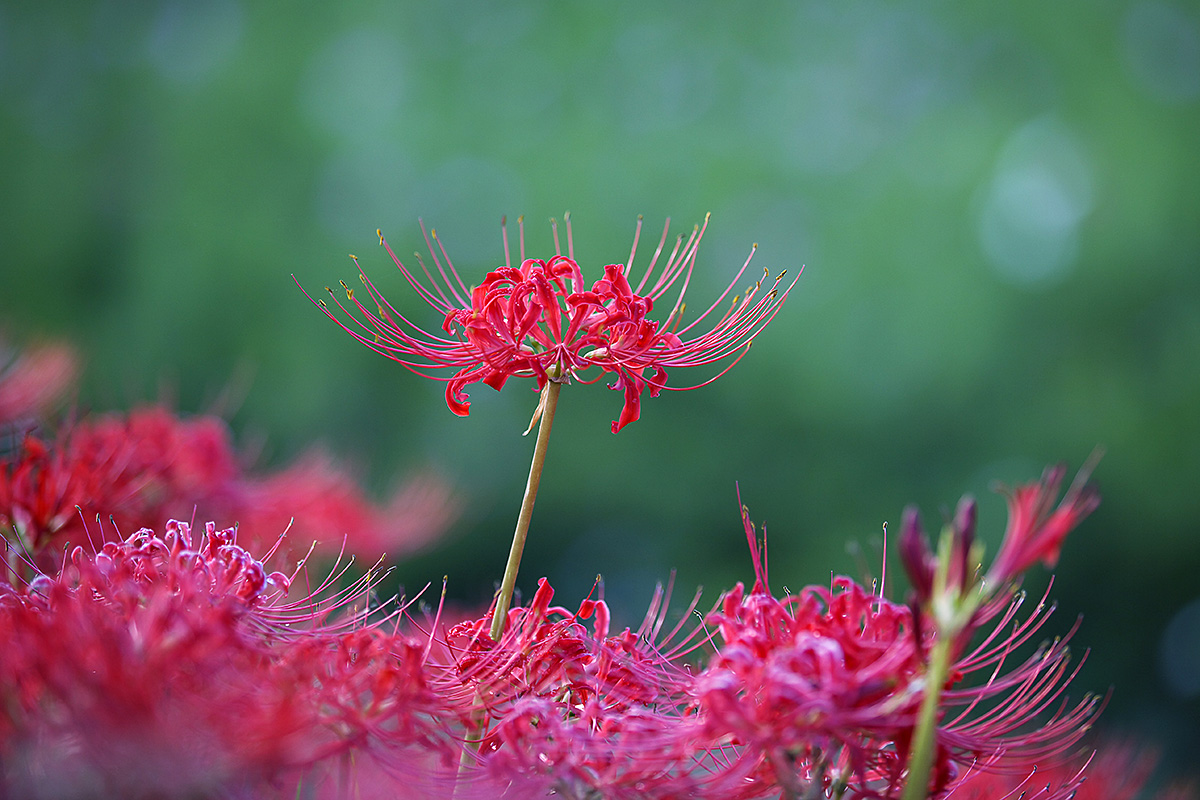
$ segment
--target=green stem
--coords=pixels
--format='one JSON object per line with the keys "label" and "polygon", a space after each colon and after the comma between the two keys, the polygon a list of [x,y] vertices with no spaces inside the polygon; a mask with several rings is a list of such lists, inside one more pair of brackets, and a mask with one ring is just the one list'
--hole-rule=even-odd
{"label": "green stem", "polygon": [[543,468],[549,439],[561,384],[550,379],[543,388],[541,401],[542,411],[529,476],[500,590],[497,599],[490,634],[493,641],[499,641],[504,631],[515,585],[518,570],[526,539]]}
{"label": "green stem", "polygon": [[927,672],[925,677],[926,687],[909,758],[906,783],[901,800],[926,800],[929,776],[936,750],[936,737],[940,696],[948,674],[952,637],[941,634],[933,647]]}

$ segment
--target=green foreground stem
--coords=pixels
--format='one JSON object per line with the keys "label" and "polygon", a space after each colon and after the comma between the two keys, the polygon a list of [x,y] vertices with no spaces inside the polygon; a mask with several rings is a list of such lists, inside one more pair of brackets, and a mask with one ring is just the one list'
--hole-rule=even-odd
{"label": "green foreground stem", "polygon": [[925,677],[926,686],[910,754],[905,785],[901,800],[927,800],[929,776],[937,746],[936,737],[940,696],[948,674],[950,654],[951,637],[941,634],[932,649],[929,666]]}
{"label": "green foreground stem", "polygon": [[541,414],[530,472],[500,590],[496,602],[490,634],[493,641],[499,641],[504,631],[512,599],[519,566],[527,536],[544,463],[561,384],[552,380],[547,382],[542,391],[541,404]]}

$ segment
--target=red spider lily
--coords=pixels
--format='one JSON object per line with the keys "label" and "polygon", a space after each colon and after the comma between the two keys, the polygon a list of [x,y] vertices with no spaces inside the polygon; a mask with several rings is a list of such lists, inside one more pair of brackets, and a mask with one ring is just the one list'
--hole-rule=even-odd
{"label": "red spider lily", "polygon": [[[1101,743],[1097,750],[1084,752],[1069,760],[1034,770],[973,770],[966,774],[949,789],[945,796],[946,800],[1131,800],[1141,796],[1150,781],[1158,758],[1156,753],[1128,742],[1108,741]],[[1154,794],[1154,800],[1194,800],[1198,796],[1194,785],[1177,783]]]}
{"label": "red spider lily", "polygon": [[[708,737],[725,745],[717,754],[736,779],[721,782],[730,797],[806,796],[890,797],[905,781],[904,767],[925,689],[927,652],[935,634],[928,626],[920,627],[911,608],[893,603],[846,578],[836,578],[830,587],[807,587],[798,594],[776,599],[768,590],[766,559],[744,511],[746,531],[756,563],[756,583],[748,594],[739,583],[709,620],[718,627],[722,645],[693,685],[694,707]],[[1065,636],[1021,659],[1014,655],[1031,642],[1050,614],[1043,600],[1026,620],[1017,619],[1023,598],[1005,606],[988,604],[975,619],[973,631],[988,626],[981,642],[955,660],[943,693],[931,792],[943,791],[959,775],[983,763],[995,770],[1002,755],[1006,769],[1024,769],[1063,757],[1098,711],[1099,701],[1089,697],[1071,706],[1062,695],[1072,676]]]}
{"label": "red spider lily", "polygon": [[244,528],[266,534],[287,531],[288,539],[304,547],[315,541],[320,554],[336,554],[344,545],[347,551],[373,558],[384,552],[393,557],[407,555],[428,545],[447,529],[458,513],[458,502],[446,481],[430,473],[418,473],[399,483],[382,505],[368,501],[351,472],[326,453],[314,449],[281,471],[263,476],[247,476],[240,480],[231,501],[216,507],[230,518],[237,519]]}
{"label": "red spider lily", "polygon": [[442,721],[450,716],[425,677],[426,643],[384,630],[387,618],[371,622],[358,604],[372,586],[365,580],[335,591],[336,573],[307,598],[289,599],[288,590],[298,576],[273,573],[234,541],[235,533],[210,526],[194,541],[187,524],[171,522],[162,537],[143,529],[122,542],[110,542],[92,557],[77,547],[58,573],[41,576],[24,588],[0,587],[0,755],[6,767],[5,781],[18,797],[114,796],[131,797],[262,796],[292,775],[292,789],[280,795],[295,796],[295,776],[325,774],[348,758],[427,776],[453,766],[455,749]]}
{"label": "red spider lily", "polygon": [[[761,280],[733,299],[725,313],[717,312],[747,270],[753,251],[724,292],[699,317],[684,323],[684,297],[694,269],[697,250],[708,220],[685,240],[680,236],[656,275],[668,237],[669,219],[651,261],[634,288],[631,274],[643,222],[639,218],[628,262],[604,266],[604,275],[588,288],[574,254],[569,217],[567,221],[567,255],[558,250],[550,260],[525,258],[523,226],[519,267],[512,266],[505,233],[505,265],[487,274],[479,286],[468,290],[435,234],[424,236],[438,277],[417,257],[428,286],[398,259],[380,233],[380,241],[415,292],[443,317],[444,338],[424,330],[391,305],[359,268],[374,310],[364,305],[342,284],[357,316],[330,291],[334,301],[352,322],[344,323],[320,300],[324,312],[359,341],[422,376],[447,381],[446,400],[453,413],[466,416],[470,408],[464,388],[480,382],[499,390],[510,377],[532,377],[540,390],[548,381],[565,382],[574,377],[586,383],[596,382],[605,372],[617,375],[610,388],[624,391],[625,401],[620,417],[611,424],[614,433],[640,417],[640,395],[647,389],[653,398],[662,390],[699,387],[667,387],[667,369],[711,364],[736,354],[736,358],[705,386],[740,360],[755,337],[775,316],[795,281],[780,293],[781,273],[764,294]],[[675,290],[678,294],[666,319],[659,323],[648,318],[656,302]],[[581,377],[593,366],[602,372],[593,379]]]}
{"label": "red spider lily", "polygon": [[[463,776],[467,790],[495,784],[511,787],[518,797],[542,797],[549,793],[569,797],[640,798],[650,796],[692,796],[700,781],[693,775],[698,727],[681,712],[688,676],[681,660],[706,639],[698,628],[684,633],[684,625],[695,601],[678,626],[663,636],[667,592],[659,590],[640,628],[610,635],[608,606],[602,601],[584,600],[577,612],[551,605],[553,590],[544,578],[529,606],[510,610],[506,631],[498,643],[490,638],[491,615],[451,627],[443,640],[465,714],[470,768]],[[582,620],[593,620],[590,631]]]}
{"label": "red spider lily", "polygon": [[314,539],[322,553],[335,556],[343,547],[374,557],[385,550],[406,553],[424,545],[444,529],[455,515],[455,503],[445,483],[431,476],[414,478],[398,488],[384,508],[369,502],[347,471],[327,456],[315,451],[281,472],[266,476],[248,475],[241,466],[227,425],[215,416],[184,418],[162,407],[149,407],[126,414],[92,417],[66,426],[50,443],[28,435],[15,451],[0,457],[0,524],[14,527],[25,550],[42,569],[50,569],[49,559],[65,542],[87,542],[84,520],[111,517],[117,530],[137,530],[169,516],[188,516],[197,511],[244,524],[244,537],[256,534],[262,537],[257,544],[272,544],[284,531],[305,550]]}
{"label": "red spider lily", "polygon": [[1083,468],[1058,505],[1054,507],[1065,472],[1064,464],[1046,469],[1041,482],[1020,486],[1008,493],[1009,521],[1001,547],[987,574],[993,583],[1002,583],[1040,561],[1048,567],[1056,565],[1065,536],[1098,506],[1099,498],[1095,491],[1086,484],[1091,468],[1091,463]]}

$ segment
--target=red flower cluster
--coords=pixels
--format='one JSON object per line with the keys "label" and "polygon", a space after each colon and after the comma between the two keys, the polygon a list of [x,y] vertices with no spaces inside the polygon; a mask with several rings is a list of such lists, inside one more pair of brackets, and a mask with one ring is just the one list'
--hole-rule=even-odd
{"label": "red flower cluster", "polygon": [[[905,516],[900,552],[914,592],[902,606],[844,576],[779,598],[770,590],[765,545],[741,509],[756,580],[749,591],[739,583],[694,625],[698,596],[666,632],[669,591],[658,591],[640,628],[613,632],[607,603],[590,595],[575,611],[553,604],[553,591],[544,579],[528,606],[508,610],[502,634],[492,639],[493,613],[450,626],[371,599],[375,583],[338,568],[310,592],[292,591],[307,576],[304,557],[286,575],[264,565],[280,553],[290,516],[292,540],[318,536],[359,549],[418,545],[445,522],[449,502],[439,483],[413,483],[384,510],[368,505],[346,473],[319,454],[267,478],[244,474],[224,424],[211,416],[185,420],[159,407],[75,422],[49,442],[30,435],[0,455],[0,522],[8,531],[0,588],[0,796],[79,797],[536,798],[895,798],[914,787],[933,799],[1130,797],[1146,779],[1147,761],[1125,749],[1091,761],[1078,744],[1100,708],[1097,698],[1068,701],[1070,636],[1034,646],[1051,610],[1043,597],[1026,617],[1016,583],[1031,565],[1055,562],[1065,535],[1097,505],[1085,471],[1059,502],[1062,468],[1008,493],[1010,520],[999,553],[987,571],[979,562],[974,501],[962,502],[934,555],[914,509]],[[460,346],[491,354],[450,381],[450,400],[468,383],[528,374],[542,384],[598,365],[626,389],[626,419],[684,340],[644,320],[661,282],[640,297],[616,265],[586,291],[571,257],[496,270],[474,294],[476,310],[447,312],[447,327],[465,330]],[[242,521],[237,530],[170,522],[160,536],[144,526],[156,515],[191,515],[196,508]],[[769,319],[781,297],[737,319],[731,342]],[[695,240],[668,259],[668,276],[690,269]],[[1190,787],[1176,787],[1160,800],[1195,797]],[[100,532],[86,522],[99,513],[114,521]]]}
{"label": "red flower cluster", "polygon": [[[609,609],[603,601],[585,599],[576,613],[551,604],[554,592],[543,578],[528,608],[511,609],[505,632],[498,643],[489,638],[491,615],[454,626],[443,639],[451,670],[460,684],[459,697],[469,712],[467,738],[472,769],[465,778],[484,784],[517,785],[520,797],[543,797],[550,793],[567,796],[644,797],[693,792],[700,783],[691,775],[695,725],[682,708],[689,674],[682,659],[706,640],[697,630],[683,633],[683,623],[663,636],[664,595],[660,590],[640,629],[611,635]],[[594,620],[590,630],[581,621]]]}
{"label": "red flower cluster", "polygon": [[121,542],[109,542],[93,555],[76,546],[60,570],[18,587],[0,584],[0,751],[11,796],[56,798],[82,796],[129,797],[256,796],[285,783],[290,797],[306,776],[338,772],[347,756],[397,769],[407,763],[423,765],[410,779],[426,778],[454,757],[443,702],[426,682],[421,663],[427,648],[422,642],[387,630],[354,608],[372,588],[362,580],[338,590],[328,581],[307,598],[289,599],[295,577],[272,572],[235,542],[235,532],[210,525],[195,539],[185,523],[171,522],[161,536],[143,529]]}
{"label": "red flower cluster", "polygon": [[162,407],[149,407],[126,414],[94,417],[66,426],[52,442],[28,434],[14,451],[0,455],[0,525],[11,527],[41,567],[65,543],[88,542],[84,520],[112,519],[117,531],[137,530],[169,517],[191,517],[197,512],[241,523],[248,533],[268,547],[287,532],[305,551],[315,539],[326,554],[337,554],[344,546],[373,558],[385,550],[402,554],[425,544],[444,529],[454,514],[450,493],[443,483],[429,477],[417,478],[397,491],[387,506],[379,509],[365,498],[351,477],[329,458],[316,452],[281,472],[263,477],[247,475],[239,464],[230,433],[222,420],[211,416],[184,419]]}
{"label": "red flower cluster", "polygon": [[[588,288],[574,255],[569,218],[567,222],[568,254],[557,253],[549,261],[525,258],[523,227],[519,268],[512,266],[505,235],[505,266],[488,273],[480,285],[468,291],[437,239],[426,234],[426,241],[441,282],[420,262],[430,286],[426,286],[396,256],[381,234],[380,241],[415,292],[444,317],[442,329],[453,338],[435,336],[413,323],[388,302],[360,269],[360,276],[376,309],[369,309],[342,283],[357,316],[330,291],[334,301],[352,321],[345,324],[318,300],[327,315],[364,344],[418,374],[447,382],[446,401],[452,412],[465,416],[470,408],[464,388],[479,381],[499,391],[510,377],[532,377],[540,390],[548,381],[565,382],[580,377],[590,368],[617,375],[610,388],[624,391],[625,401],[620,417],[611,424],[614,433],[639,417],[642,391],[656,397],[667,386],[667,369],[713,363],[738,354],[722,374],[744,355],[755,336],[772,320],[792,287],[777,291],[783,275],[776,277],[767,293],[761,293],[761,281],[748,288],[743,296],[735,296],[724,313],[715,313],[749,266],[749,257],[726,290],[701,315],[684,324],[684,297],[694,268],[697,250],[709,219],[685,240],[680,236],[658,274],[654,275],[667,240],[670,220],[644,274],[634,288],[630,277],[643,223],[639,220],[628,262],[604,266],[604,275]],[[648,318],[656,302],[677,287],[678,295],[664,322]],[[429,374],[454,369],[453,376]],[[715,317],[707,331],[698,327]],[[685,339],[693,331],[704,331]]]}
{"label": "red flower cluster", "polygon": [[[526,786],[529,796],[785,798],[815,797],[896,798],[909,779],[909,755],[928,683],[930,652],[940,634],[919,608],[896,604],[845,577],[780,598],[770,592],[765,553],[743,508],[743,521],[755,565],[755,587],[735,586],[706,618],[706,626],[656,640],[661,620],[658,601],[640,631],[610,635],[606,606],[587,599],[576,613],[551,605],[552,592],[543,580],[529,608],[514,609],[499,643],[487,637],[491,615],[453,627],[445,639],[453,672],[461,679],[472,779]],[[1020,776],[1069,760],[1100,707],[1096,697],[1069,703],[1063,693],[1072,676],[1066,638],[1033,648],[1034,638],[1052,612],[1043,599],[1027,617],[1019,617],[1025,598],[986,602],[961,633],[941,699],[929,796],[955,796],[982,773],[999,775],[996,785],[1020,785]],[[1042,780],[1043,800],[1067,800],[1084,774],[1077,768]],[[712,648],[704,664],[692,665],[684,654]],[[598,622],[590,632],[582,623],[595,613]]]}
{"label": "red flower cluster", "polygon": [[[17,796],[64,797],[84,790],[129,797],[498,797],[895,798],[902,788],[939,630],[920,607],[898,605],[845,577],[778,598],[769,588],[765,549],[743,509],[743,522],[755,569],[754,587],[735,586],[698,625],[689,624],[697,601],[664,633],[669,592],[659,591],[639,629],[613,632],[606,602],[589,596],[575,611],[553,604],[553,591],[544,579],[528,606],[511,609],[500,641],[490,638],[491,614],[453,625],[402,618],[403,609],[367,614],[369,578],[344,584],[345,571],[333,574],[305,598],[291,593],[300,573],[274,573],[235,541],[235,532],[210,526],[196,539],[185,524],[171,522],[161,537],[146,529],[91,554],[76,546],[60,567],[0,591],[0,749],[7,788]],[[1062,696],[1070,675],[1065,640],[1029,648],[1050,612],[1043,600],[1023,619],[1020,598],[981,605],[941,689],[930,797],[1067,800],[1090,771],[1076,745],[1099,708],[1094,698],[1071,704]]]}

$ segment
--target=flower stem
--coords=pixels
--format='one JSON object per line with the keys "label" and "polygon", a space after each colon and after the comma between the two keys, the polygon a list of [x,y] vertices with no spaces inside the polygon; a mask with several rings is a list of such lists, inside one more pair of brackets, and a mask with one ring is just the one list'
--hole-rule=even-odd
{"label": "flower stem", "polygon": [[504,631],[515,585],[516,578],[528,531],[543,468],[550,434],[561,384],[550,379],[542,390],[541,405],[541,416],[529,476],[500,590],[496,602],[490,634],[493,641],[499,641]]}
{"label": "flower stem", "polygon": [[940,696],[948,673],[952,638],[943,634],[939,636],[931,651],[929,666],[925,677],[926,686],[908,763],[907,778],[901,800],[926,800],[929,776],[937,746],[936,737]]}

